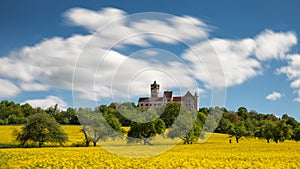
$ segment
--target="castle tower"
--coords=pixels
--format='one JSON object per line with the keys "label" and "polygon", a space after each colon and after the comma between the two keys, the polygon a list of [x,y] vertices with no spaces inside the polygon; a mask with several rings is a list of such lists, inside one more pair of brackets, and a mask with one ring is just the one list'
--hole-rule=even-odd
{"label": "castle tower", "polygon": [[155,80],[154,83],[150,85],[151,87],[151,97],[158,97],[159,93],[159,84],[155,83],[157,82]]}
{"label": "castle tower", "polygon": [[195,92],[194,97],[194,110],[197,110],[198,111],[199,97],[197,93],[198,92]]}

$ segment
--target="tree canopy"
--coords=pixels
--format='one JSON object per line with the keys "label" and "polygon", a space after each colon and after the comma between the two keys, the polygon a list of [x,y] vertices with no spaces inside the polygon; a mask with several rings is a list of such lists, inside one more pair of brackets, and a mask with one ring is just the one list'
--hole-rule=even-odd
{"label": "tree canopy", "polygon": [[29,120],[29,122],[20,130],[22,131],[15,131],[16,140],[20,142],[22,146],[23,145],[27,143],[26,142],[30,141],[38,143],[39,148],[40,147],[46,142],[51,142],[63,144],[62,143],[68,140],[66,133],[61,129],[59,125],[54,118],[44,112],[41,113],[37,113],[31,116]]}

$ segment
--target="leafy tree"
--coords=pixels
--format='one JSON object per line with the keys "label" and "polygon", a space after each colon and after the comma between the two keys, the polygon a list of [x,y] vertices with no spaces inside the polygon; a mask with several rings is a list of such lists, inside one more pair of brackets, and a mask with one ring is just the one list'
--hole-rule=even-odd
{"label": "leafy tree", "polygon": [[199,111],[200,112],[204,113],[206,116],[208,115],[209,111],[210,110],[206,107],[202,107],[204,108],[200,108]]}
{"label": "leafy tree", "polygon": [[275,125],[273,129],[272,128],[273,140],[274,141],[277,143],[278,143],[278,141],[282,142],[287,139],[290,139],[292,135],[292,133],[291,126],[286,124],[286,121],[285,120],[282,120],[275,122]]}
{"label": "leafy tree", "polygon": [[244,123],[244,124],[246,128],[249,133],[249,136],[254,136],[255,133],[258,127],[258,122],[257,120],[253,118],[254,119],[248,118],[247,118]]}
{"label": "leafy tree", "polygon": [[295,129],[298,125],[298,123],[296,119],[292,117],[290,117],[286,114],[285,113],[282,117],[282,120],[285,120],[287,125],[290,125],[292,129]]}
{"label": "leafy tree", "polygon": [[228,129],[230,137],[235,137],[237,143],[238,143],[240,138],[247,136],[249,136],[249,133],[244,125],[244,123],[239,123],[237,124],[230,124]]}
{"label": "leafy tree", "polygon": [[61,129],[59,125],[55,120],[54,118],[49,115],[45,113],[35,113],[30,119],[28,123],[24,126],[20,132],[16,131],[15,132],[16,140],[22,143],[20,144],[22,145],[26,144],[26,142],[30,141],[37,142],[39,147],[40,147],[46,142],[56,142],[61,144],[66,141],[68,140],[66,133]]}
{"label": "leafy tree", "polygon": [[78,111],[79,118],[82,125],[83,125],[83,129],[82,132],[84,133],[86,146],[89,146],[90,141],[91,143],[92,141],[94,146],[96,146],[97,142],[108,138],[113,138],[119,136],[119,137],[123,136],[124,131],[121,127],[121,125],[116,117],[104,117],[104,114],[98,110],[93,111],[89,109],[84,109],[80,108]]}
{"label": "leafy tree", "polygon": [[220,121],[217,128],[216,128],[215,132],[220,133],[228,133],[228,129],[230,124],[231,124],[229,120],[223,117]]}
{"label": "leafy tree", "polygon": [[[216,108],[211,108],[209,109],[209,113],[205,119],[206,119],[204,124],[204,122],[203,121],[204,127],[203,125],[203,130],[207,132],[214,132],[214,131],[218,126],[219,121],[221,121],[223,115],[224,109],[225,108],[214,107]],[[227,113],[227,110],[226,111]]]}
{"label": "leafy tree", "polygon": [[152,145],[151,144],[148,140],[150,138],[159,134],[162,134],[165,130],[165,125],[164,121],[158,118],[158,119],[146,123],[136,122],[132,122],[130,126],[130,130],[128,132],[128,142],[140,141],[144,141],[143,142],[144,145],[148,144]]}
{"label": "leafy tree", "polygon": [[26,103],[22,105],[21,104],[21,109],[25,117],[27,117],[33,115],[35,112],[34,108],[30,105],[30,104]]}
{"label": "leafy tree", "polygon": [[181,108],[181,104],[179,103],[168,103],[163,107],[163,111],[160,117],[164,122],[166,126],[166,128],[172,127],[171,126],[175,121],[179,113]]}
{"label": "leafy tree", "polygon": [[293,139],[296,141],[300,141],[300,126],[296,128],[295,127],[293,134]]}
{"label": "leafy tree", "polygon": [[55,115],[55,119],[61,124],[79,124],[78,118],[77,116],[77,112],[72,108],[68,108],[67,110],[63,111],[58,111]]}
{"label": "leafy tree", "polygon": [[278,117],[274,116],[276,115],[271,114],[267,114],[266,116],[265,114],[265,119],[267,120],[274,121],[278,121],[279,120]]}
{"label": "leafy tree", "polygon": [[56,116],[59,112],[58,104],[55,104],[55,105],[46,109],[45,112],[49,114],[50,115],[55,118]]}
{"label": "leafy tree", "polygon": [[235,124],[240,123],[241,120],[237,113],[233,112],[228,112],[225,116],[225,118],[229,120],[230,122]]}
{"label": "leafy tree", "polygon": [[246,120],[249,116],[248,110],[244,107],[240,107],[240,109],[239,107],[237,113],[239,117],[243,120]]}
{"label": "leafy tree", "polygon": [[197,142],[199,138],[200,134],[202,130],[203,123],[202,122],[203,118],[205,118],[205,114],[203,117],[203,113],[198,113],[193,111],[189,111],[185,109],[184,108],[183,113],[180,114],[174,124],[170,129],[168,133],[168,137],[173,138],[174,138],[178,137],[182,139],[184,144],[191,144]]}
{"label": "leafy tree", "polygon": [[255,136],[261,138],[265,138],[267,141],[267,143],[270,143],[270,140],[273,139],[273,130],[275,127],[275,126],[274,122],[266,120],[265,120],[260,128],[255,132]]}

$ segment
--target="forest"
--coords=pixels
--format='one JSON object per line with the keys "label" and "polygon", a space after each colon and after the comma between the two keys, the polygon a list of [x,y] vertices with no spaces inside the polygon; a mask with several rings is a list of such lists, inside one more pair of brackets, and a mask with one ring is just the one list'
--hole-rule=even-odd
{"label": "forest", "polygon": [[[28,104],[19,104],[5,100],[0,102],[0,125],[27,125],[35,114],[46,114],[60,124],[65,125],[82,125],[87,147],[91,141],[95,145],[100,140],[108,137],[121,136],[126,134],[128,142],[140,142],[151,145],[148,138],[162,133],[167,129],[169,130],[167,136],[171,138],[178,137],[182,139],[184,144],[191,144],[197,142],[202,130],[209,131],[210,127],[214,128],[214,132],[226,134],[230,135],[230,144],[233,140],[238,143],[241,137],[255,137],[265,139],[268,144],[272,140],[277,143],[287,140],[291,140],[300,141],[300,124],[296,119],[285,114],[281,118],[271,114],[265,114],[259,113],[253,110],[248,111],[246,107],[241,107],[234,111],[225,108],[215,107],[211,108],[203,107],[196,112],[189,111],[178,103],[169,103],[163,106],[151,109],[140,109],[133,103],[112,103],[109,105],[102,105],[93,109],[89,108],[81,108],[77,109],[69,108],[65,110],[60,110],[56,104],[46,109],[39,108],[34,108]],[[129,127],[129,131],[125,131],[122,127]],[[205,121],[209,121],[208,125],[204,125]],[[110,127],[104,126],[109,125]]]}

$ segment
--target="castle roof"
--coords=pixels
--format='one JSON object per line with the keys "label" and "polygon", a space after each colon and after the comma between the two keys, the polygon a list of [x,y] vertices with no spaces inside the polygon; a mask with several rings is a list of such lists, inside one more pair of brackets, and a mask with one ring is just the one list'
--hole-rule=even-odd
{"label": "castle roof", "polygon": [[143,98],[139,98],[138,102],[154,102],[163,101],[163,97],[141,97]]}

